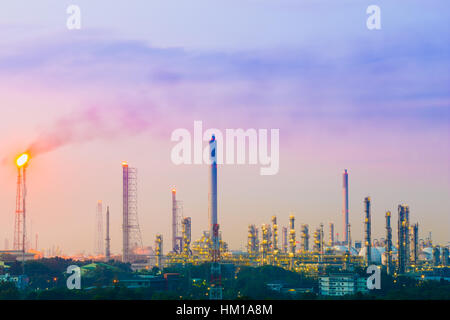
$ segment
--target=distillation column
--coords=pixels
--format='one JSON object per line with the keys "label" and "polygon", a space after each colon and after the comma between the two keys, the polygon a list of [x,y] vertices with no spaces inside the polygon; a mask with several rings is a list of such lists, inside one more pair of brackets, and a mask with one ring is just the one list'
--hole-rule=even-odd
{"label": "distillation column", "polygon": [[163,238],[161,234],[157,234],[159,235],[156,235],[155,246],[156,264],[156,265],[160,270],[162,267],[163,247]]}
{"label": "distillation column", "polygon": [[272,244],[273,248],[272,249],[274,255],[276,255],[278,252],[278,230],[277,219],[275,215],[274,217],[273,215],[272,220],[273,237]]}
{"label": "distillation column", "polygon": [[365,216],[364,224],[365,228],[365,242],[366,252],[365,254],[366,264],[369,265],[371,264],[371,212],[371,201],[370,197],[366,197],[364,200]]}
{"label": "distillation column", "polygon": [[270,226],[266,224],[262,224],[261,229],[262,234],[261,251],[261,265],[265,265],[267,262],[268,254],[270,246]]}
{"label": "distillation column", "polygon": [[283,252],[286,253],[288,252],[288,231],[287,227],[283,227],[282,230],[282,240]]}
{"label": "distillation column", "polygon": [[443,247],[442,250],[442,255],[441,262],[444,267],[448,267],[450,263],[449,264],[450,260],[449,253],[449,248],[447,247]]}
{"label": "distillation column", "polygon": [[302,224],[301,227],[301,242],[302,251],[305,253],[309,251],[309,226],[306,224]]}
{"label": "distillation column", "polygon": [[411,250],[410,245],[411,241],[410,230],[410,221],[409,206],[406,206],[405,211],[405,215],[406,223],[404,231],[405,233],[405,242],[406,240],[405,255],[406,267],[407,269],[409,268],[411,257],[410,259],[411,254]]}
{"label": "distillation column", "polygon": [[314,252],[321,253],[321,231],[320,227],[316,229],[313,235],[314,240],[313,249]]}
{"label": "distillation column", "polygon": [[290,253],[292,256],[295,255],[296,245],[296,240],[295,227],[294,222],[295,224],[295,217],[292,215],[291,214],[289,218],[290,226],[290,234],[289,241]]}
{"label": "distillation column", "polygon": [[407,244],[406,246],[407,238],[406,240],[407,234],[407,220],[406,213],[407,205],[399,205],[398,208],[398,273],[400,274],[405,273],[407,266],[407,256],[406,252]]}
{"label": "distillation column", "polygon": [[253,225],[249,225],[248,230],[248,236],[247,251],[250,256],[252,256],[256,254],[257,252],[257,233],[256,226],[252,224]]}
{"label": "distillation column", "polygon": [[329,225],[329,246],[332,247],[334,246],[334,223],[330,222]]}
{"label": "distillation column", "polygon": [[177,221],[177,212],[176,193],[176,189],[172,187],[172,251],[176,253],[180,251],[177,245],[177,239],[178,233],[177,226],[178,228]]}
{"label": "distillation column", "polygon": [[294,266],[294,262],[296,247],[296,242],[295,223],[295,217],[292,215],[290,215],[289,220],[290,225],[289,244],[290,250],[289,255],[291,259],[290,260],[290,268],[292,269]]}
{"label": "distillation column", "polygon": [[387,211],[385,216],[386,218],[386,234],[385,251],[387,260],[386,263],[387,270],[387,274],[391,274],[392,272],[392,238],[391,217],[391,212]]}
{"label": "distillation column", "polygon": [[182,220],[182,236],[183,250],[183,254],[188,258],[191,254],[190,244],[191,242],[191,217],[187,217]]}
{"label": "distillation column", "polygon": [[419,240],[418,236],[419,238],[418,230],[419,226],[418,223],[417,223],[412,226],[412,231],[411,235],[412,239],[412,254],[411,261],[414,266],[416,266],[418,262],[419,248],[418,242]]}

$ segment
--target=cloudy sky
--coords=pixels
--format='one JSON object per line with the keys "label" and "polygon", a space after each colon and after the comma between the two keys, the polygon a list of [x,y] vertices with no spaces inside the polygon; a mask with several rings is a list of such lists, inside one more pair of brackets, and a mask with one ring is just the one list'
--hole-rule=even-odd
{"label": "cloudy sky", "polygon": [[[133,1],[115,5],[109,1],[16,1],[2,5],[0,12],[0,220],[0,242],[7,238],[11,247],[14,225],[16,169],[13,160],[17,154],[31,147],[37,151],[28,169],[28,211],[33,235],[38,232],[40,249],[58,245],[68,254],[93,251],[96,201],[101,200],[111,208],[112,252],[121,252],[121,160],[138,169],[139,216],[144,244],[153,245],[156,233],[163,233],[166,252],[170,244],[170,189],[174,184],[184,205],[184,215],[192,217],[194,240],[208,227],[208,168],[204,165],[175,165],[170,161],[172,131],[178,128],[193,130],[193,120],[202,120],[204,128],[280,129],[280,172],[274,176],[259,176],[259,165],[223,166],[219,168],[219,221],[224,238],[233,249],[245,248],[248,223],[266,224],[275,213],[281,225],[287,225],[289,212],[296,214],[297,226],[306,222],[312,230],[322,223],[335,222],[337,232],[342,233],[342,170],[349,169],[350,219],[353,240],[362,240],[363,198],[370,195],[373,201],[373,238],[384,238],[384,212],[392,210],[396,227],[396,207],[402,202],[410,205],[412,222],[418,222],[422,239],[432,230],[434,240],[443,244],[449,241],[450,211],[449,189],[450,45],[449,13],[444,1],[365,1],[259,0]],[[372,3],[381,7],[381,30],[368,31],[366,9]],[[74,2],[81,8],[81,30],[68,30],[66,8]]]}

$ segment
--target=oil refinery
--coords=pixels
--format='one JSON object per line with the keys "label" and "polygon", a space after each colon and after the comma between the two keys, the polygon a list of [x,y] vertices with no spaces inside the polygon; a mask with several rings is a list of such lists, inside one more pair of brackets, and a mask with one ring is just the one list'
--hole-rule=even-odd
{"label": "oil refinery", "polygon": [[[376,239],[372,235],[371,205],[372,201],[371,197],[363,198],[364,210],[359,216],[364,227],[363,242],[357,241],[352,244],[351,227],[348,221],[348,173],[346,169],[343,174],[344,182],[344,195],[343,200],[345,228],[344,239],[340,242],[335,239],[333,222],[329,222],[328,241],[324,239],[324,224],[319,224],[312,234],[313,243],[310,249],[310,226],[304,223],[300,224],[299,241],[297,241],[296,217],[293,213],[289,213],[289,225],[281,227],[282,232],[280,244],[279,237],[279,226],[277,222],[277,216],[273,216],[270,222],[262,223],[259,227],[255,224],[250,224],[248,228],[246,252],[235,251],[229,250],[226,242],[219,236],[220,258],[221,263],[230,263],[240,266],[251,266],[272,265],[295,271],[319,274],[328,267],[335,267],[342,270],[351,270],[357,267],[364,267],[370,265],[377,265],[385,268],[388,274],[418,273],[444,267],[449,265],[448,247],[433,244],[430,238],[424,239],[419,239],[419,223],[410,226],[409,206],[402,204],[398,205],[398,245],[393,244],[391,220],[391,211],[386,211],[385,234]],[[183,229],[182,238],[182,247],[187,248],[181,252],[172,251],[163,256],[163,265],[168,266],[175,264],[200,264],[205,262],[214,261],[212,239],[209,235],[209,231],[205,231],[200,239],[193,241],[191,246],[190,233],[186,234],[185,230],[190,230],[191,224],[190,217],[189,222],[189,229]],[[216,183],[217,176],[213,174],[212,183]]]}
{"label": "oil refinery", "polygon": [[[368,196],[363,199],[363,213],[353,213],[353,219],[359,219],[363,225],[363,234],[358,236],[364,241],[352,241],[351,226],[349,222],[349,209],[348,170],[343,171],[343,240],[339,241],[334,222],[328,222],[328,233],[324,229],[324,222],[312,227],[305,221],[298,222],[294,212],[285,214],[290,224],[283,226],[279,225],[278,215],[273,215],[269,221],[259,221],[248,225],[246,251],[238,251],[230,250],[219,227],[220,223],[218,212],[218,172],[216,148],[217,142],[213,134],[209,144],[209,155],[208,230],[204,230],[200,239],[192,240],[192,217],[184,216],[182,201],[177,199],[177,191],[175,187],[170,188],[171,196],[171,212],[172,226],[170,243],[172,250],[165,253],[163,247],[164,236],[160,233],[156,234],[154,246],[143,247],[138,215],[137,194],[137,169],[129,166],[128,162],[122,161],[122,255],[111,253],[110,216],[109,206],[106,206],[106,216],[103,218],[103,202],[99,200],[96,207],[95,223],[96,231],[94,244],[96,256],[83,258],[103,261],[120,260],[131,265],[133,271],[148,270],[156,267],[161,270],[174,266],[200,265],[206,263],[210,263],[209,299],[222,299],[222,265],[232,265],[237,268],[245,266],[255,267],[268,265],[275,266],[295,272],[302,272],[318,278],[331,268],[344,272],[375,265],[385,270],[390,275],[419,274],[436,271],[449,266],[449,248],[445,245],[433,244],[431,234],[425,239],[420,238],[419,222],[411,223],[410,207],[405,204],[398,204],[397,243],[393,241],[392,211],[385,211],[385,234],[375,238],[372,231],[372,198]],[[31,249],[26,232],[26,169],[30,158],[26,153],[17,158],[16,164],[18,169],[14,238],[14,249],[0,252],[11,255],[22,261],[39,258],[45,255]],[[353,233],[353,238],[359,237]],[[106,228],[104,235],[103,224]]]}

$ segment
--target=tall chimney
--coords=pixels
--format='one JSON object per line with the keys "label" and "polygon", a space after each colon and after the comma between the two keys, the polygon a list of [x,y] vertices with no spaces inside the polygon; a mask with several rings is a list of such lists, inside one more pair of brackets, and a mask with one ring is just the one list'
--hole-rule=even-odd
{"label": "tall chimney", "polygon": [[109,261],[110,259],[110,235],[109,230],[110,232],[110,226],[109,221],[110,223],[109,214],[109,206],[107,206],[106,217],[106,228],[105,251],[105,255],[106,261]]}
{"label": "tall chimney", "polygon": [[348,236],[349,213],[348,198],[348,175],[347,170],[346,168],[343,174],[343,212],[344,224],[343,228],[344,244],[347,244],[349,239]]}

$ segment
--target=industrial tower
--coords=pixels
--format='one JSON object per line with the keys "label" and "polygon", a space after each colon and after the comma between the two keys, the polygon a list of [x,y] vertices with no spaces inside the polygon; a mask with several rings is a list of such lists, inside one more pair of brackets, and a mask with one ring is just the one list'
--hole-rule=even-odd
{"label": "industrial tower", "polygon": [[303,252],[305,253],[309,251],[309,226],[306,224],[302,224],[301,227],[301,247]]}
{"label": "industrial tower", "polygon": [[321,227],[322,229],[321,225],[318,229],[317,227],[313,235],[314,242],[313,243],[313,251],[317,253],[321,253],[322,251],[322,232]]}
{"label": "industrial tower", "polygon": [[254,255],[258,253],[257,244],[258,240],[257,237],[258,237],[257,233],[257,229],[255,225],[253,224],[248,226],[248,236],[247,251],[249,254],[250,255]]}
{"label": "industrial tower", "polygon": [[135,257],[134,252],[136,248],[142,248],[142,241],[138,219],[137,208],[137,169],[129,167],[127,162],[122,162],[123,178],[123,222],[122,226],[123,234],[123,254],[122,258],[123,262],[132,262]]}
{"label": "industrial tower", "polygon": [[352,245],[351,230],[351,226],[352,225],[348,224],[348,230],[347,228],[348,236],[347,247],[347,251],[345,254],[345,260],[344,269],[346,270],[350,270],[351,268]]}
{"label": "industrial tower", "polygon": [[282,245],[283,253],[287,253],[288,251],[288,232],[287,227],[283,227],[282,230]]}
{"label": "industrial tower", "polygon": [[296,242],[295,223],[295,219],[294,215],[291,214],[289,218],[289,224],[290,228],[289,237],[289,253],[291,257],[294,257],[296,248]]}
{"label": "industrial tower", "polygon": [[392,274],[392,238],[391,217],[391,212],[387,210],[386,215],[386,241],[385,243],[386,247],[385,249],[387,261],[386,260],[387,274]]}
{"label": "industrial tower", "polygon": [[261,265],[265,265],[267,261],[270,245],[270,226],[266,224],[262,224],[261,227],[262,236],[261,249]]}
{"label": "industrial tower", "polygon": [[412,233],[411,234],[412,250],[412,254],[411,261],[413,265],[416,265],[418,261],[419,253],[419,230],[418,232],[419,227],[418,223],[417,223],[413,225],[411,229]]}
{"label": "industrial tower", "polygon": [[26,171],[27,165],[29,158],[28,154],[24,153],[16,159],[16,164],[18,169],[17,186],[16,200],[15,221],[14,237],[13,246],[13,250],[22,251],[24,255],[26,248],[26,244],[27,240],[26,235]]}
{"label": "industrial tower", "polygon": [[97,203],[96,219],[96,223],[95,244],[95,254],[98,256],[103,255],[104,251],[103,246],[103,223],[102,206],[102,202],[100,199]]}
{"label": "industrial tower", "polygon": [[161,234],[158,234],[157,236],[156,234],[155,247],[156,265],[160,270],[162,267],[163,247],[163,238]]}
{"label": "industrial tower", "polygon": [[192,225],[190,216],[182,219],[182,250],[185,255],[186,256],[190,256],[192,252],[191,251],[190,247],[191,239],[191,229]]}
{"label": "industrial tower", "polygon": [[172,251],[175,253],[181,253],[182,249],[182,245],[181,224],[181,206],[180,202],[176,200],[176,188],[172,188]]}
{"label": "industrial tower", "polygon": [[329,225],[329,246],[332,247],[334,246],[334,223],[330,222]]}
{"label": "industrial tower", "polygon": [[344,244],[347,244],[348,240],[348,233],[349,215],[348,194],[348,175],[347,170],[346,168],[343,174],[343,219],[344,217],[343,235],[344,239],[343,240]]}
{"label": "industrial tower", "polygon": [[371,201],[370,197],[366,197],[364,200],[365,216],[364,222],[365,230],[365,241],[366,253],[365,251],[366,257],[366,261],[367,265],[371,265],[371,212]]}
{"label": "industrial tower", "polygon": [[406,272],[407,270],[409,259],[409,207],[406,205],[399,205],[398,208],[398,273],[401,274]]}
{"label": "industrial tower", "polygon": [[209,204],[210,231],[211,255],[211,283],[209,295],[211,300],[222,300],[222,294],[221,273],[220,258],[219,235],[219,227],[217,215],[217,141],[214,134],[209,142],[210,152],[210,181]]}
{"label": "industrial tower", "polygon": [[109,210],[109,206],[107,206],[106,217],[106,229],[105,248],[105,260],[108,261],[110,260],[110,232],[109,234],[110,228]]}
{"label": "industrial tower", "polygon": [[277,220],[276,216],[273,216],[272,219],[272,230],[273,228],[272,237],[273,235],[272,244],[272,250],[274,253],[274,254],[278,253],[278,229]]}

